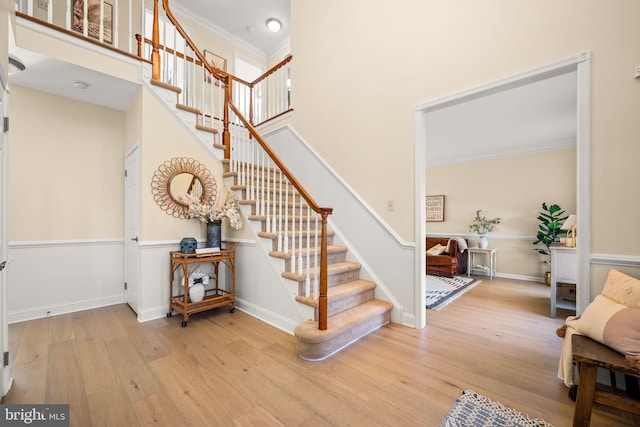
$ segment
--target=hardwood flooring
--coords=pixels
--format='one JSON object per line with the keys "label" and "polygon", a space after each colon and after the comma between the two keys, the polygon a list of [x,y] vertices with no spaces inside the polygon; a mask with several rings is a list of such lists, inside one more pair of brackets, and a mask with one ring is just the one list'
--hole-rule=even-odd
{"label": "hardwood flooring", "polygon": [[[9,338],[13,385],[4,403],[69,403],[71,426],[313,426],[336,425],[369,426],[438,426],[462,391],[470,388],[534,418],[542,418],[557,427],[570,426],[574,405],[556,374],[562,340],[554,333],[569,313],[561,310],[557,319],[549,318],[549,288],[538,283],[483,278],[481,283],[440,311],[427,311],[428,327],[421,331],[391,323],[323,362],[306,362],[296,357],[295,338],[238,310],[231,314],[225,307],[192,316],[186,329],[180,326],[181,317],[166,318],[140,324],[126,304],[9,325]],[[599,406],[595,408],[591,426],[640,426],[639,418]]]}

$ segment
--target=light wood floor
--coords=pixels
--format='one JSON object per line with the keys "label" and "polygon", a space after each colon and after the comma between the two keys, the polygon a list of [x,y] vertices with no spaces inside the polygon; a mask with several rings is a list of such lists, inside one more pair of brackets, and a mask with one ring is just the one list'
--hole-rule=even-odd
{"label": "light wood floor", "polygon": [[[139,324],[128,306],[120,305],[15,324],[9,326],[10,351],[14,384],[4,403],[70,403],[71,426],[310,426],[333,425],[372,426],[438,426],[463,389],[472,389],[534,418],[542,418],[557,427],[570,426],[574,404],[567,396],[567,389],[556,376],[558,359],[562,340],[554,335],[568,313],[561,310],[557,319],[549,318],[549,288],[541,284],[482,278],[483,282],[440,311],[428,311],[428,328],[417,330],[397,325],[386,326],[324,362],[305,362],[296,356],[294,338],[238,310],[231,315],[225,307],[193,316],[186,328],[180,327],[180,316]],[[591,426],[640,426],[637,419],[597,406]]]}

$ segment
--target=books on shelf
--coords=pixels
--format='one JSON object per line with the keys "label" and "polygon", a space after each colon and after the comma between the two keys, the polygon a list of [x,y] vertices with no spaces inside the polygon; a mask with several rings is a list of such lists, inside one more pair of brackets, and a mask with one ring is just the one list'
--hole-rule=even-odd
{"label": "books on shelf", "polygon": [[220,253],[221,250],[220,247],[212,247],[208,248],[196,248],[196,254],[202,255],[206,254],[208,255],[213,254]]}

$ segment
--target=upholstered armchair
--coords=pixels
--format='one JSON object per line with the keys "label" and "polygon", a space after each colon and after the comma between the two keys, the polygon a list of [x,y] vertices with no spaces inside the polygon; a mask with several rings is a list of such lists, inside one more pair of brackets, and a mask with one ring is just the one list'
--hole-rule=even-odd
{"label": "upholstered armchair", "polygon": [[426,258],[426,274],[433,275],[450,277],[465,274],[467,270],[467,240],[460,238],[444,238],[426,237],[426,244],[427,251]]}

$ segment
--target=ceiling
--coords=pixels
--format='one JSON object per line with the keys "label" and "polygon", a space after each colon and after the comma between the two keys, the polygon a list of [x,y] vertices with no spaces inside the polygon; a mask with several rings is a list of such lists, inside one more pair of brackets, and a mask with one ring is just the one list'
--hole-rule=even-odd
{"label": "ceiling", "polygon": [[[209,29],[233,39],[239,39],[244,43],[256,48],[267,57],[275,53],[278,48],[285,45],[290,35],[290,0],[172,0],[171,5],[173,12],[186,10],[192,13],[191,19],[195,18],[206,22]],[[282,29],[276,33],[270,32],[265,25],[268,18],[276,18],[283,24]]]}
{"label": "ceiling", "polygon": [[577,73],[574,71],[482,96],[429,112],[426,119],[427,144],[426,149],[428,167],[467,162],[490,158],[510,156],[532,152],[571,147],[576,145],[577,120]]}

